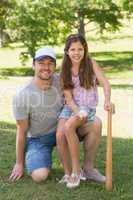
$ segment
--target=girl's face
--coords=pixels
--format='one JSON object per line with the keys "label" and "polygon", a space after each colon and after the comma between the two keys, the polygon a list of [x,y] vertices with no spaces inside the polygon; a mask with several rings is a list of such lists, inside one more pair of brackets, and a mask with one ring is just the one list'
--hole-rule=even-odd
{"label": "girl's face", "polygon": [[78,41],[76,42],[71,43],[71,44],[69,48],[67,53],[73,65],[74,64],[80,64],[80,63],[84,56],[84,48],[82,44]]}

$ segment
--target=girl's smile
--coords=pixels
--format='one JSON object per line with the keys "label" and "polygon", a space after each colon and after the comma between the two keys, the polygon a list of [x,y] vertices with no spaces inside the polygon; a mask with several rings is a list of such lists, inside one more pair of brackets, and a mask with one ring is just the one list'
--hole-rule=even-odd
{"label": "girl's smile", "polygon": [[70,48],[69,48],[67,53],[70,59],[73,64],[80,64],[80,63],[84,56],[84,48],[82,44],[78,41],[76,42],[71,43],[71,44]]}

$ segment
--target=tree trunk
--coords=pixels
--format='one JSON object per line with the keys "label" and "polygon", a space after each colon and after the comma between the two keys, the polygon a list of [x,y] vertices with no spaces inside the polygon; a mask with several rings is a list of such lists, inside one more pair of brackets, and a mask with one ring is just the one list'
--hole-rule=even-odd
{"label": "tree trunk", "polygon": [[10,41],[10,36],[6,33],[2,27],[0,27],[0,47],[5,47]]}
{"label": "tree trunk", "polygon": [[4,37],[3,30],[4,29],[0,28],[0,47],[3,47],[4,45]]}
{"label": "tree trunk", "polygon": [[85,37],[85,30],[84,19],[84,15],[80,10],[77,12],[79,21],[78,33],[83,36]]}

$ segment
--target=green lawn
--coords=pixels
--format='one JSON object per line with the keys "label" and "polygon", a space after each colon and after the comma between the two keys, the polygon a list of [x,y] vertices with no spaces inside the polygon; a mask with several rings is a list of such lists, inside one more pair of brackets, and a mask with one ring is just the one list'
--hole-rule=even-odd
{"label": "green lawn", "polygon": [[[81,183],[80,187],[76,189],[72,190],[68,189],[63,185],[58,184],[58,180],[60,179],[63,174],[62,168],[58,159],[57,151],[54,151],[53,158],[53,169],[50,177],[45,183],[41,183],[37,184],[32,182],[31,178],[26,175],[19,181],[15,183],[9,183],[8,179],[11,169],[15,161],[15,125],[11,123],[0,122],[0,141],[2,141],[0,147],[0,200],[47,200],[78,200],[82,199],[86,200],[90,199],[91,200],[133,200],[133,180],[132,176],[133,156],[133,139],[128,139],[114,138],[113,141],[113,188],[112,192],[107,192],[104,186],[100,184],[93,182],[88,181]],[[107,137],[103,137],[102,140],[99,152],[98,152],[96,161],[95,166],[100,169],[100,171],[104,173],[105,167],[106,138]],[[81,163],[83,163],[83,158],[82,143],[81,146]]]}

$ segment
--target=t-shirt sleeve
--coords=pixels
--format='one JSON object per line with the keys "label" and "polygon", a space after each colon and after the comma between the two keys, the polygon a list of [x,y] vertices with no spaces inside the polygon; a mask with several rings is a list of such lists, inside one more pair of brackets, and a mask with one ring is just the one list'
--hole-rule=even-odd
{"label": "t-shirt sleeve", "polygon": [[19,92],[21,93],[17,93],[13,98],[13,103],[12,101],[13,107],[13,113],[16,120],[21,120],[28,119],[29,117],[29,104],[28,104],[29,102],[28,95],[27,95],[23,92]]}

